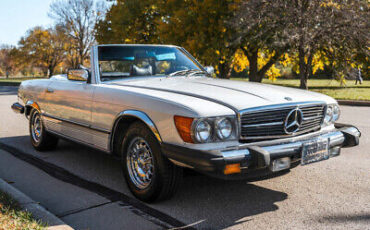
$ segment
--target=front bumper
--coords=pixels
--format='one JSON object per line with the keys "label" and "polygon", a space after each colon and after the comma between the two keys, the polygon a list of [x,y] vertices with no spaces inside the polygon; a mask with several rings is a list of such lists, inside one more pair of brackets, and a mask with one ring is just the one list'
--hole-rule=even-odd
{"label": "front bumper", "polygon": [[[321,133],[308,134],[291,138],[253,143],[241,144],[230,148],[207,151],[203,150],[198,150],[176,145],[162,143],[162,152],[172,161],[178,165],[192,168],[196,170],[212,176],[227,179],[235,179],[250,178],[274,174],[275,173],[270,170],[273,160],[289,157],[291,162],[290,169],[300,164],[302,149],[304,143],[311,141],[317,138],[328,138],[329,154],[331,157],[339,155],[341,147],[350,147],[358,145],[361,134],[359,130],[354,126],[342,124],[335,124],[335,129],[329,132]],[[240,164],[241,173],[238,173],[225,175],[224,170],[226,166],[232,164]]]}
{"label": "front bumper", "polygon": [[14,112],[17,113],[23,114],[25,110],[25,107],[19,103],[17,102],[15,103],[13,103],[11,107]]}

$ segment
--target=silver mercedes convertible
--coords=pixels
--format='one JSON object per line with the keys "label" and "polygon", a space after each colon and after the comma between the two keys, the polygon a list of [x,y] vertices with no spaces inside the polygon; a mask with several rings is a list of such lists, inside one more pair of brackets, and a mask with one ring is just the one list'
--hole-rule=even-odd
{"label": "silver mercedes convertible", "polygon": [[183,48],[169,45],[98,45],[91,48],[91,68],[70,70],[67,75],[55,76],[49,79],[24,81],[19,87],[18,101],[11,106],[14,111],[25,114],[29,121],[30,139],[34,148],[40,151],[49,150],[56,146],[60,137],[84,144],[111,154],[122,161],[122,168],[129,188],[136,197],[147,202],[166,199],[173,195],[181,181],[183,168],[190,168],[208,175],[226,179],[266,178],[281,175],[299,164],[304,165],[338,156],[342,147],[351,147],[359,144],[360,131],[354,126],[336,123],[341,113],[337,103],[333,98],[320,94],[303,90],[256,83],[217,79],[212,77],[213,67],[204,67]]}

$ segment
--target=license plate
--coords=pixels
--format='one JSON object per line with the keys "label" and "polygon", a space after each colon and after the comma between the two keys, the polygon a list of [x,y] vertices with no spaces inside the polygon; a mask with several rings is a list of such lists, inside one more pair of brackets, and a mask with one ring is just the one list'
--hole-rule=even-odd
{"label": "license plate", "polygon": [[303,165],[304,165],[328,159],[329,158],[328,143],[328,139],[326,138],[321,138],[323,139],[318,139],[303,144],[301,163]]}

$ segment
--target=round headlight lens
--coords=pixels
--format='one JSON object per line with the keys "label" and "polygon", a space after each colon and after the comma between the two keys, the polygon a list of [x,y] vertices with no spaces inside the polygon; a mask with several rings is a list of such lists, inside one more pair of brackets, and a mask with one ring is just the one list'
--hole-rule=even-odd
{"label": "round headlight lens", "polygon": [[211,126],[207,121],[203,120],[200,120],[196,125],[194,132],[195,140],[196,138],[197,142],[205,142],[210,138],[211,134]]}
{"label": "round headlight lens", "polygon": [[232,124],[230,120],[226,118],[222,118],[217,121],[216,122],[216,132],[219,139],[223,140],[228,138],[231,136],[233,128]]}
{"label": "round headlight lens", "polygon": [[333,110],[331,106],[328,106],[326,110],[326,112],[324,120],[325,123],[328,124],[332,121],[333,115]]}
{"label": "round headlight lens", "polygon": [[334,122],[338,120],[340,115],[340,110],[338,105],[334,105],[333,108],[332,113],[333,113],[332,117],[332,121]]}

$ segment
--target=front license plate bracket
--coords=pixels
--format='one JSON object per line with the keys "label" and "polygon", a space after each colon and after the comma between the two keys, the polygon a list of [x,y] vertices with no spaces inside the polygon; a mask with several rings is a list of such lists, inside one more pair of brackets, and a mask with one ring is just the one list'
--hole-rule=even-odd
{"label": "front license plate bracket", "polygon": [[307,142],[303,144],[302,152],[301,165],[304,165],[324,160],[329,159],[329,140],[326,138],[320,138]]}

